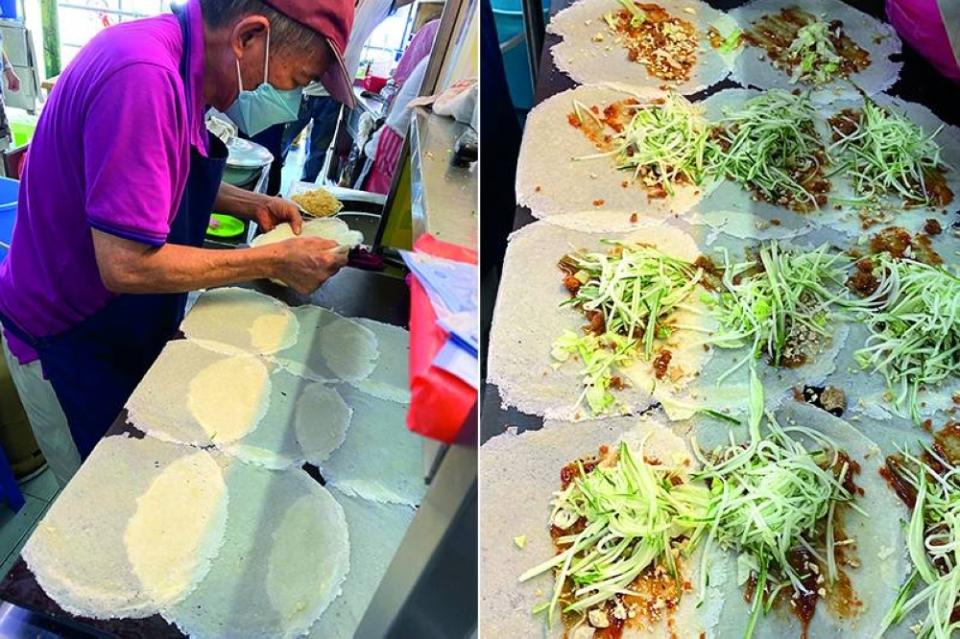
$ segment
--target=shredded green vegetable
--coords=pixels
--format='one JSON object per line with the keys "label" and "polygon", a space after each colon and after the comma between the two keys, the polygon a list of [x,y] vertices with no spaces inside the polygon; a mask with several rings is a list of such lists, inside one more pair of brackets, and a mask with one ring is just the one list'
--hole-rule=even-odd
{"label": "shredded green vegetable", "polygon": [[840,317],[845,306],[857,304],[868,305],[871,300],[852,301],[844,286],[849,259],[832,252],[826,244],[812,251],[800,252],[784,251],[776,241],[759,247],[757,259],[738,264],[730,264],[727,256],[722,280],[724,288],[712,310],[720,326],[711,342],[721,348],[738,348],[746,344],[752,344],[750,352],[733,367],[720,376],[718,384],[750,360],[759,358],[766,352],[774,365],[801,362],[816,348],[819,341],[830,336],[833,330],[832,321]]}
{"label": "shredded green vegetable", "polygon": [[617,405],[616,399],[610,391],[613,380],[613,371],[617,368],[627,366],[637,358],[637,341],[609,332],[599,336],[591,333],[581,335],[568,331],[554,342],[552,356],[559,363],[567,361],[572,355],[576,355],[584,366],[582,373],[584,389],[577,403],[578,407],[585,400],[594,416],[611,412]]}
{"label": "shredded green vegetable", "polygon": [[[681,96],[672,93],[667,96],[662,104],[638,104],[625,107],[634,109],[633,115],[622,130],[611,135],[612,151],[576,158],[582,160],[613,156],[617,170],[628,171],[647,188],[660,187],[666,194],[674,195],[676,183],[701,184],[704,176],[704,159],[708,130],[700,109]],[[575,111],[582,122],[581,112],[590,110],[575,104]]]}
{"label": "shredded green vegetable", "polygon": [[885,252],[874,257],[874,274],[879,281],[878,292],[873,297],[884,299],[883,307],[863,314],[862,320],[871,332],[863,348],[854,354],[860,366],[883,374],[891,391],[895,393],[895,404],[900,407],[907,406],[914,421],[920,423],[918,395],[921,388],[939,386],[946,380],[960,375],[960,278],[956,272],[940,266],[933,266],[905,259],[896,259]]}
{"label": "shredded green vegetable", "polygon": [[954,613],[960,603],[960,469],[940,457],[934,450],[927,448],[924,457],[935,462],[935,467],[922,458],[902,452],[902,462],[888,467],[916,491],[916,500],[907,529],[908,550],[915,569],[913,574],[901,588],[898,596],[875,637],[880,638],[886,630],[916,610],[925,607],[925,617],[912,628],[919,639],[949,639],[960,631],[960,620],[954,619]]}
{"label": "shredded green vegetable", "polygon": [[[627,11],[631,16],[630,23],[632,27],[637,28],[646,21],[646,13],[641,9],[631,0],[617,0]],[[616,33],[618,32],[617,25],[617,15],[614,11],[604,15],[604,18],[610,28]]]}
{"label": "shredded green vegetable", "polygon": [[575,353],[584,365],[584,391],[578,403],[586,400],[593,415],[608,413],[618,405],[610,389],[615,369],[627,366],[641,356],[648,361],[653,357],[657,340],[667,339],[674,329],[666,319],[680,309],[694,310],[685,302],[702,277],[702,271],[689,262],[673,258],[652,247],[615,241],[609,241],[612,248],[609,252],[574,252],[561,259],[561,266],[580,284],[570,299],[561,305],[574,307],[588,315],[601,313],[603,321],[601,332],[582,335],[568,332],[554,342],[553,357],[558,362],[565,362]]}
{"label": "shredded green vegetable", "polygon": [[808,94],[796,95],[780,90],[770,90],[746,102],[739,111],[728,114],[720,120],[707,149],[707,172],[730,179],[753,191],[757,197],[772,203],[807,210],[816,209],[823,203],[829,184],[822,175],[827,159],[823,145],[814,127],[815,111]]}
{"label": "shredded green vegetable", "polygon": [[822,19],[816,18],[799,29],[796,36],[787,49],[785,58],[794,65],[790,80],[793,84],[799,81],[817,85],[821,85],[830,82],[837,76],[842,60],[830,37],[829,24]]}
{"label": "shredded green vegetable", "polygon": [[[861,201],[871,201],[886,195],[900,195],[908,204],[924,206],[947,203],[941,201],[943,196],[929,189],[931,178],[939,171],[947,168],[941,158],[941,147],[935,140],[943,126],[929,135],[903,114],[893,109],[881,106],[865,96],[862,112],[841,112],[832,121],[836,140],[829,152],[839,158],[837,173],[849,176]],[[839,128],[841,122],[851,131],[847,134]]]}
{"label": "shredded green vegetable", "polygon": [[[758,616],[771,606],[776,592],[788,587],[799,594],[810,591],[804,581],[807,567],[792,565],[791,554],[797,552],[826,563],[826,580],[837,580],[834,548],[836,541],[831,524],[838,506],[846,504],[855,509],[854,496],[844,485],[844,480],[853,470],[833,441],[814,430],[800,425],[781,426],[764,408],[762,387],[754,371],[751,376],[749,422],[749,443],[737,443],[731,438],[730,444],[705,453],[693,447],[703,467],[693,477],[707,482],[711,489],[708,544],[739,552],[743,583],[751,574],[756,578],[750,621],[744,637],[751,638]],[[824,548],[814,547],[826,521]],[[794,436],[801,436],[817,447],[810,449]],[[701,571],[703,580],[707,572],[705,564]],[[766,428],[760,431],[765,416]]]}
{"label": "shredded green vegetable", "polygon": [[579,476],[553,498],[551,524],[563,530],[583,527],[580,531],[560,536],[555,543],[565,548],[555,556],[521,575],[519,581],[525,581],[550,570],[554,570],[555,582],[550,601],[534,610],[547,612],[548,624],[552,625],[557,609],[584,614],[622,594],[631,594],[630,585],[649,566],[663,566],[678,580],[677,556],[691,553],[702,538],[709,491],[702,483],[686,482],[683,467],[650,464],[644,461],[643,442],[635,452],[625,443],[620,443],[615,466],[598,465],[588,473],[579,463]]}
{"label": "shredded green vegetable", "polygon": [[562,267],[571,271],[581,284],[571,298],[562,303],[586,312],[598,311],[602,313],[606,330],[630,338],[642,339],[645,358],[652,357],[655,338],[667,338],[672,330],[663,322],[667,317],[684,306],[684,301],[701,280],[703,272],[691,263],[671,257],[653,247],[616,241],[607,241],[614,248],[608,252],[574,252],[561,259]]}
{"label": "shredded green vegetable", "polygon": [[718,51],[725,53],[730,53],[736,50],[740,46],[743,32],[740,28],[735,28],[725,37],[719,47],[717,47]]}

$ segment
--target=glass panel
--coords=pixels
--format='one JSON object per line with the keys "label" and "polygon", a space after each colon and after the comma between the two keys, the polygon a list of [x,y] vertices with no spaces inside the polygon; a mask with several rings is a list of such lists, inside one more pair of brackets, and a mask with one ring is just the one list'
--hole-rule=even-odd
{"label": "glass panel", "polygon": [[69,0],[58,4],[58,16],[61,44],[61,57],[64,66],[76,55],[77,51],[98,33],[106,27],[139,18],[157,15],[168,11],[169,3],[164,0]]}

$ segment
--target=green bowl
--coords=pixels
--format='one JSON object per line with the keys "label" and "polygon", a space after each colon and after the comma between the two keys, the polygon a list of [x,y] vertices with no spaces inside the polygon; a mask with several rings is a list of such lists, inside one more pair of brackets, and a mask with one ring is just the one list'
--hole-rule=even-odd
{"label": "green bowl", "polygon": [[[207,230],[207,235],[222,238],[234,238],[241,235],[244,231],[244,223],[240,220],[232,216],[216,213],[211,214],[211,224]],[[218,224],[214,227],[212,223],[215,219]]]}
{"label": "green bowl", "polygon": [[10,121],[9,124],[11,130],[14,147],[20,147],[30,142],[36,129],[36,124],[24,122]]}

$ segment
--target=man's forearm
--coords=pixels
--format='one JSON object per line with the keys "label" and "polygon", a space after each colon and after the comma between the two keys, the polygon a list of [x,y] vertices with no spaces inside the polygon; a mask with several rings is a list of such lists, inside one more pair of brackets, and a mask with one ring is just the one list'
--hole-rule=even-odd
{"label": "man's forearm", "polygon": [[215,201],[214,210],[245,219],[253,219],[253,211],[255,210],[257,200],[265,196],[250,192],[222,181]]}
{"label": "man's forearm", "polygon": [[98,265],[106,287],[114,293],[180,293],[211,287],[235,284],[260,278],[271,277],[277,272],[281,257],[278,244],[248,249],[230,250],[204,249],[172,244],[150,247],[94,230],[94,241]]}

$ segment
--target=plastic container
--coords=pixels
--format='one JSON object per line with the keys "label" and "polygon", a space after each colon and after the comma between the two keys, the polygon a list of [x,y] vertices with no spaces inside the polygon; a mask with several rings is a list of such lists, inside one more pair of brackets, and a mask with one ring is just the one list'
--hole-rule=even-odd
{"label": "plastic container", "polygon": [[207,230],[206,235],[214,237],[227,239],[241,236],[246,229],[244,222],[232,216],[218,213],[212,213],[210,223]]}
{"label": "plastic container", "polygon": [[386,85],[388,78],[382,76],[372,75],[367,75],[360,84],[366,90],[372,93],[379,93],[382,88]]}
{"label": "plastic container", "polygon": [[0,18],[13,21],[20,21],[20,17],[17,10],[17,4],[16,0],[0,0]]}
{"label": "plastic container", "polygon": [[6,257],[7,249],[11,241],[16,214],[18,192],[19,188],[19,181],[4,177],[0,177],[0,244],[0,260]]}
{"label": "plastic container", "polygon": [[[512,101],[515,109],[523,111],[529,110],[533,103],[533,88],[531,82],[526,40],[524,36],[523,15],[520,0],[492,0],[492,9],[502,53],[506,77]],[[504,50],[503,45],[518,35],[522,36]],[[544,20],[548,20],[549,9],[544,8]]]}
{"label": "plastic container", "polygon": [[27,144],[31,141],[36,129],[36,123],[11,120],[9,123],[13,140],[13,147],[20,147]]}

